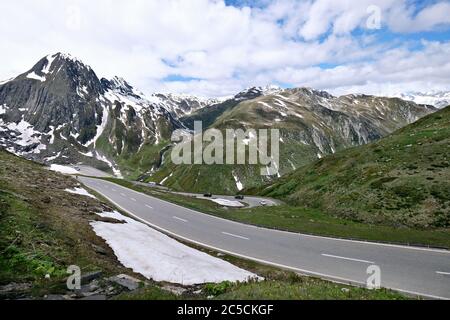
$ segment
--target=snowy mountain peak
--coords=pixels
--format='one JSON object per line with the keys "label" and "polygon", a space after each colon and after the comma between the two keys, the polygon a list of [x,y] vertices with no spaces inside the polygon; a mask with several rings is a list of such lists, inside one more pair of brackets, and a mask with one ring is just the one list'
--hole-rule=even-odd
{"label": "snowy mountain peak", "polygon": [[51,81],[58,79],[64,78],[66,83],[69,82],[73,82],[77,86],[83,87],[84,86],[89,86],[90,83],[98,80],[91,67],[85,64],[80,60],[68,54],[62,53],[57,53],[48,55],[39,60],[30,70],[23,74],[18,76],[16,80],[24,79],[42,82]]}
{"label": "snowy mountain peak", "polygon": [[237,100],[241,100],[252,99],[261,96],[271,95],[280,93],[280,92],[284,90],[280,87],[273,85],[267,85],[263,87],[260,86],[247,88],[239,93],[234,97]]}
{"label": "snowy mountain peak", "polygon": [[423,104],[432,105],[438,108],[443,108],[450,105],[450,91],[430,91],[428,92],[411,92],[395,94],[392,96],[407,100],[412,101],[419,104]]}
{"label": "snowy mountain peak", "polygon": [[113,79],[109,80],[103,78],[101,81],[106,90],[107,89],[115,91],[126,96],[132,96],[139,99],[143,99],[144,98],[144,94],[136,89],[124,79],[125,78],[115,76]]}
{"label": "snowy mountain peak", "polygon": [[[91,69],[91,67],[83,62],[83,61],[75,57],[68,53],[65,53],[59,52],[55,54],[50,56],[50,57],[54,57],[56,59],[62,60],[66,62],[74,63],[85,67],[89,69]],[[49,57],[48,55],[47,58]]]}
{"label": "snowy mountain peak", "polygon": [[267,85],[261,88],[261,89],[264,95],[267,95],[276,94],[282,91],[283,89],[281,87],[274,85]]}

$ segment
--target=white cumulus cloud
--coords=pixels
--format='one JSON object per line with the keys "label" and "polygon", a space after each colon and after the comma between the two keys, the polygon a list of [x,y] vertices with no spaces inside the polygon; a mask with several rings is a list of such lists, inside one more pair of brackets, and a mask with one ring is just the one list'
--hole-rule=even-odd
{"label": "white cumulus cloud", "polygon": [[[449,51],[450,2],[436,1],[419,5],[415,1],[399,0],[332,0],[286,0],[242,1],[240,6],[232,6],[221,0],[132,0],[128,1],[102,0],[91,1],[87,0],[6,0],[0,2],[0,38],[0,46],[3,62],[0,66],[0,79],[10,78],[27,70],[41,57],[54,52],[68,52],[92,66],[100,77],[122,76],[146,93],[161,91],[181,92],[209,96],[229,95],[249,86],[276,83],[288,86],[310,86],[339,92],[347,90],[373,90],[387,85],[401,89],[410,86],[440,87],[445,84],[443,79],[448,78],[447,65],[441,60]],[[419,34],[414,43],[404,43],[401,35]],[[441,32],[441,39],[427,39],[425,32]],[[380,30],[373,30],[367,27],[378,19]],[[383,39],[383,33],[392,33],[391,39]],[[447,32],[447,36],[442,37],[442,32]]]}

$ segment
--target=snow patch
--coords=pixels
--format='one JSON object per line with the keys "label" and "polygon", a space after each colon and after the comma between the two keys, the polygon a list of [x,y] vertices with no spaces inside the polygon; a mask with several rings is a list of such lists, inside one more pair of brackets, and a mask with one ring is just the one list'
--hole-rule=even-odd
{"label": "snow patch", "polygon": [[26,77],[30,79],[37,80],[43,82],[47,81],[46,80],[46,78],[38,75],[33,71],[34,72],[29,73]]}
{"label": "snow patch", "polygon": [[25,120],[22,120],[18,123],[10,123],[5,127],[10,130],[20,133],[14,138],[13,142],[16,144],[24,147],[36,144],[32,152],[35,153],[40,153],[41,151],[47,149],[45,145],[41,143],[41,132],[35,131],[33,126]]}
{"label": "snow patch", "polygon": [[54,126],[50,126],[49,125],[50,129],[49,133],[46,134],[50,135],[50,139],[49,144],[53,144],[55,140],[55,134],[54,136],[55,128]]}
{"label": "snow patch", "polygon": [[119,224],[96,221],[90,223],[95,233],[105,240],[107,244],[111,247],[118,259],[125,267],[130,268],[135,272],[155,281],[161,282],[178,283],[184,285],[189,285],[205,283],[219,283],[224,281],[241,282],[259,278],[257,275],[237,267],[227,262],[182,244],[142,223],[122,215],[115,211],[101,213],[100,216],[116,219],[126,223]]}
{"label": "snow patch", "polygon": [[55,156],[48,157],[44,159],[45,161],[49,162],[55,160],[60,157],[61,153],[62,152],[58,152]]}
{"label": "snow patch", "polygon": [[82,98],[87,97],[89,95],[88,88],[87,86],[83,86],[80,88],[81,87],[77,87],[76,91],[79,97],[80,96]]}
{"label": "snow patch", "polygon": [[46,57],[47,61],[47,63],[43,69],[42,68],[42,73],[46,74],[50,73],[50,70],[51,66],[57,55],[50,55]]}
{"label": "snow patch", "polygon": [[90,151],[86,153],[78,152],[82,155],[88,157],[94,157],[93,153],[91,152],[93,151]]}
{"label": "snow patch", "polygon": [[257,103],[267,108],[272,109],[273,109],[273,107],[267,103],[265,102],[260,101]]}
{"label": "snow patch", "polygon": [[96,144],[97,141],[103,133],[106,127],[109,115],[109,113],[108,106],[104,105],[106,106],[103,106],[102,120],[101,124],[97,126],[96,133],[95,137],[91,140],[86,143],[85,145],[86,147],[92,145],[93,143],[95,148]]}
{"label": "snow patch", "polygon": [[239,191],[243,190],[244,188],[243,184],[241,182],[239,179],[239,178],[233,171],[233,177],[236,183],[236,186]]}
{"label": "snow patch", "polygon": [[173,173],[171,173],[171,174],[163,179],[160,184],[163,185],[164,185],[164,184],[169,178],[173,176]]}
{"label": "snow patch", "polygon": [[80,195],[86,196],[91,198],[95,199],[97,198],[88,192],[88,191],[83,188],[75,188],[73,189],[65,189],[64,191],[68,192],[68,193]]}
{"label": "snow patch", "polygon": [[105,156],[101,155],[96,152],[96,156],[95,154],[96,159],[101,161],[107,164],[112,170],[115,176],[121,179],[123,178],[122,174],[121,174],[120,170],[115,167],[112,162],[109,161]]}
{"label": "snow patch", "polygon": [[211,201],[223,206],[232,207],[243,207],[244,205],[238,201],[224,199],[218,198],[216,199],[210,199]]}
{"label": "snow patch", "polygon": [[71,167],[55,164],[53,164],[50,166],[50,170],[53,171],[65,174],[78,174],[78,171],[76,170]]}

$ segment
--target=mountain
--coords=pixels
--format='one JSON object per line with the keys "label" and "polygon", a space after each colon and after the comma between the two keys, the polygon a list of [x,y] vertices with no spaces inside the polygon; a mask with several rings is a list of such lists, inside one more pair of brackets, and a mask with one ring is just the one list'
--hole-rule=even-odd
{"label": "mountain", "polygon": [[[159,161],[159,145],[170,139],[171,131],[184,126],[173,116],[178,102],[180,110],[190,103],[182,99],[159,99],[158,103],[147,98],[124,80],[117,77],[111,80],[99,79],[92,69],[79,60],[67,54],[58,53],[43,58],[31,69],[23,74],[0,85],[0,144],[15,154],[38,161],[64,163],[73,163],[82,162],[106,170],[114,171],[118,176],[124,175],[131,176],[136,172],[147,170],[151,163]],[[166,110],[164,100],[171,101],[172,109]]]}
{"label": "mountain", "polygon": [[194,112],[209,106],[213,105],[218,104],[226,100],[226,98],[203,98],[189,95],[177,94],[173,94],[155,93],[150,96],[149,99],[152,103],[163,107],[167,110],[171,112],[174,117],[181,117],[186,116]]}
{"label": "mountain", "polygon": [[181,119],[186,126],[192,129],[193,121],[201,119],[204,128],[215,128],[223,131],[228,128],[236,129],[265,128],[275,128],[280,130],[280,154],[279,175],[270,177],[260,175],[260,166],[252,165],[212,165],[208,166],[194,165],[174,165],[167,156],[162,166],[147,179],[158,182],[176,189],[203,192],[210,191],[216,193],[234,193],[243,187],[248,188],[259,186],[325,156],[350,147],[364,144],[377,140],[410,123],[436,110],[433,106],[419,105],[396,98],[389,98],[361,95],[351,95],[336,97],[326,92],[303,88],[288,89],[272,88],[268,91],[261,88],[250,88],[231,99],[199,110]]}
{"label": "mountain", "polygon": [[[122,78],[116,77],[110,80],[98,77],[92,68],[68,54],[58,53],[41,58],[31,69],[15,78],[0,83],[0,145],[17,155],[40,162],[66,164],[84,163],[126,178],[162,182],[174,188],[199,191],[210,190],[233,193],[242,187],[252,187],[267,183],[277,177],[261,177],[258,166],[174,166],[170,160],[171,136],[175,129],[192,129],[195,120],[202,120],[204,129],[209,127],[220,129],[278,128],[281,132],[281,160],[278,177],[290,172],[321,157],[352,146],[364,144],[378,139],[436,110],[430,106],[419,105],[396,98],[387,98],[359,95],[335,97],[327,93],[306,88],[284,89],[272,86],[249,88],[229,98],[209,99],[191,96],[159,93],[147,97]],[[221,184],[211,183],[220,178]]]}
{"label": "mountain", "polygon": [[180,120],[189,129],[194,130],[194,121],[202,121],[203,127],[206,128],[212,125],[217,118],[227,111],[233,108],[243,101],[251,100],[270,93],[279,92],[280,88],[272,86],[267,86],[265,87],[253,87],[245,89],[233,97],[226,99],[220,99],[211,104],[208,105],[191,113],[181,116]]}
{"label": "mountain", "polygon": [[423,104],[432,105],[438,108],[442,108],[450,105],[450,91],[433,91],[424,93],[418,92],[411,92],[394,95],[402,99],[415,102],[419,104]]}
{"label": "mountain", "polygon": [[395,226],[406,226],[424,228],[450,227],[450,106],[397,131],[391,135],[368,145],[347,149],[303,167],[285,176],[260,191],[260,195],[278,197],[295,206],[317,208],[333,216],[337,216],[367,223],[380,223]]}

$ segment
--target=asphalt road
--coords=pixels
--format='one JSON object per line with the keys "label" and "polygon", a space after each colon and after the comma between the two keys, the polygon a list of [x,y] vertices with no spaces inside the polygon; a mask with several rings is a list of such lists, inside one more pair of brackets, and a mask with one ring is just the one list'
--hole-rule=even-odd
{"label": "asphalt road", "polygon": [[168,192],[185,196],[198,198],[199,199],[209,200],[216,199],[223,199],[233,201],[237,201],[243,203],[247,205],[247,208],[250,208],[262,206],[261,202],[263,201],[266,203],[265,206],[275,206],[280,204],[276,200],[267,198],[250,196],[245,196],[243,200],[236,200],[234,196],[220,195],[214,195],[210,198],[211,197],[205,197],[205,196],[201,194],[181,192],[177,192],[167,191]]}
{"label": "asphalt road", "polygon": [[83,165],[73,165],[69,167],[71,167],[75,169],[78,168],[78,170],[79,174],[87,176],[99,177],[104,178],[112,177],[112,175],[100,170],[89,166]]}
{"label": "asphalt road", "polygon": [[305,235],[261,228],[225,220],[188,209],[135,191],[110,182],[91,178],[80,177],[79,180],[87,186],[101,194],[123,210],[151,226],[175,237],[230,254],[290,269],[298,272],[338,281],[365,285],[368,277],[367,268],[372,265],[380,266],[381,286],[409,293],[435,298],[450,299],[450,251],[380,244],[329,238]]}

